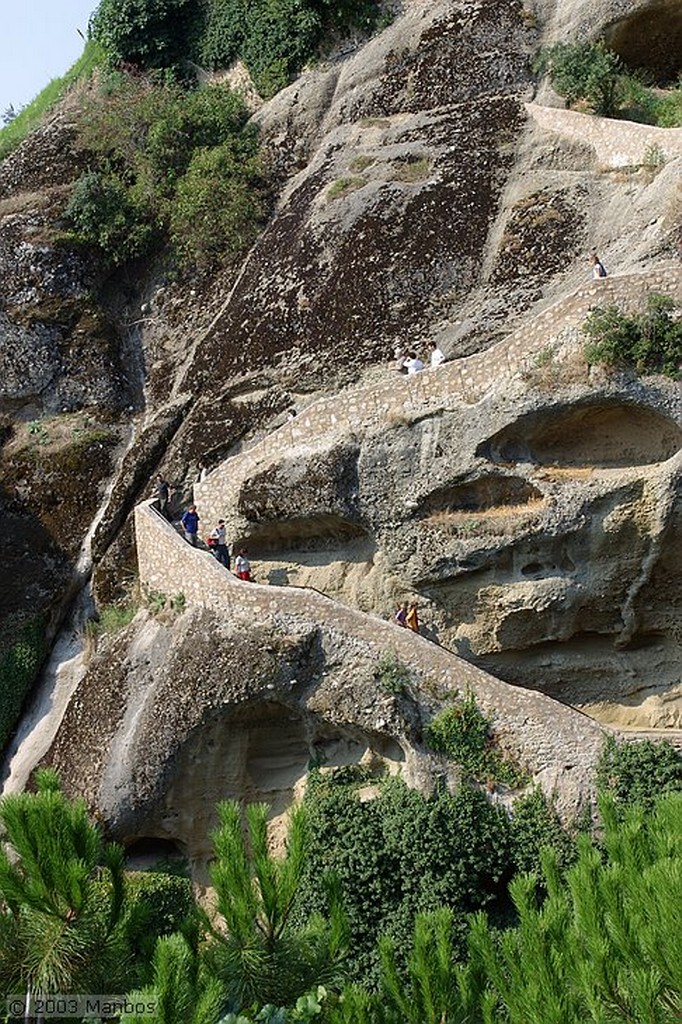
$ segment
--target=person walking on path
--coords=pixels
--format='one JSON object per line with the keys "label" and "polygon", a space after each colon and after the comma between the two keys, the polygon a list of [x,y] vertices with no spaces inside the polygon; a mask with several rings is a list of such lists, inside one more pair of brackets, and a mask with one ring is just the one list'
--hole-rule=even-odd
{"label": "person walking on path", "polygon": [[424,364],[414,351],[409,351],[403,365],[406,369],[408,375],[413,375],[420,372],[424,369]]}
{"label": "person walking on path", "polygon": [[592,274],[594,279],[596,280],[607,277],[607,272],[597,254],[595,252],[592,257]]}
{"label": "person walking on path", "polygon": [[238,578],[245,581],[252,581],[251,568],[247,555],[247,548],[240,548],[235,561],[235,571]]}
{"label": "person walking on path", "polygon": [[406,621],[407,617],[408,606],[407,602],[404,602],[399,605],[394,617],[394,621],[401,627],[406,627],[407,623]]}
{"label": "person walking on path", "polygon": [[157,477],[156,488],[156,500],[158,505],[158,509],[162,516],[170,521],[169,507],[172,494],[172,490],[170,485],[160,473]]}
{"label": "person walking on path", "polygon": [[216,558],[223,566],[229,570],[230,564],[229,551],[226,540],[226,529],[224,520],[220,519],[210,536],[209,540],[214,542],[208,546],[211,546]]}
{"label": "person walking on path", "polygon": [[416,602],[412,602],[408,608],[406,618],[406,624],[408,628],[417,633],[419,633],[420,629],[418,615],[418,610]]}
{"label": "person walking on path", "polygon": [[191,504],[181,518],[181,524],[187,540],[192,546],[197,547],[197,542],[198,528],[200,520],[194,504]]}
{"label": "person walking on path", "polygon": [[435,368],[441,365],[445,359],[445,355],[435,342],[431,342],[430,367]]}

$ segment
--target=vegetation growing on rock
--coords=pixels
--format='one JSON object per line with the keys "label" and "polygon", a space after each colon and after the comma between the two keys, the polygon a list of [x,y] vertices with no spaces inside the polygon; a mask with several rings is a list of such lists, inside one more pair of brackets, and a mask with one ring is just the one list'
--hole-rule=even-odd
{"label": "vegetation growing on rock", "polygon": [[[152,1018],[164,1024],[266,1024],[290,1024],[322,1019],[331,1024],[493,1024],[544,1024],[644,1020],[673,1024],[682,1008],[680,932],[675,900],[682,863],[682,794],[669,792],[647,808],[635,798],[625,810],[604,796],[598,838],[582,835],[566,858],[564,837],[553,835],[548,807],[532,827],[536,846],[525,873],[512,877],[510,817],[470,789],[426,799],[392,782],[380,795],[360,802],[352,772],[317,780],[311,799],[293,815],[286,855],[276,861],[267,848],[267,808],[254,804],[247,812],[250,840],[246,845],[239,806],[223,804],[213,872],[218,912],[209,918],[193,906],[185,879],[124,875],[122,849],[105,844],[80,803],[65,801],[53,772],[36,777],[37,792],[2,798],[0,816],[7,848],[0,851],[0,939],[6,954],[0,962],[0,979],[7,990],[46,993],[115,980],[134,1002],[140,996],[158,1003]],[[324,888],[332,901],[311,917],[310,887]],[[362,965],[373,948],[372,978],[358,973],[357,954]],[[142,1024],[151,1018],[133,1011],[122,1018],[129,1024]]]}
{"label": "vegetation growing on rock", "polygon": [[258,232],[267,208],[256,130],[247,126],[248,112],[241,98],[227,86],[218,85],[190,90],[171,82],[116,73],[101,84],[84,104],[79,119],[80,143],[91,156],[91,167],[77,182],[64,216],[78,239],[99,246],[116,265],[157,250],[164,242],[170,242],[177,259],[202,266],[243,253]]}
{"label": "vegetation growing on rock", "polygon": [[630,316],[614,305],[596,308],[589,314],[582,328],[589,341],[585,348],[585,354],[589,364],[599,363],[611,368],[618,367],[632,367],[640,374],[661,373],[674,379],[679,378],[682,373],[682,318],[677,304],[671,297],[654,293],[648,295],[644,312]]}
{"label": "vegetation growing on rock", "polygon": [[587,103],[594,113],[607,117],[619,116],[667,127],[682,125],[682,84],[662,94],[649,88],[643,78],[628,72],[620,57],[602,42],[562,42],[554,44],[541,53],[536,62],[536,70],[541,73],[548,73],[554,88],[571,105],[581,102]]}

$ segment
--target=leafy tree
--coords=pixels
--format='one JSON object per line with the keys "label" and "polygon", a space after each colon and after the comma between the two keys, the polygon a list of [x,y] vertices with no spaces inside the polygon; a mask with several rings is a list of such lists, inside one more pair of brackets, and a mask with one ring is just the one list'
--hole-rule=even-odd
{"label": "leafy tree", "polygon": [[585,355],[588,363],[601,363],[609,367],[632,367],[640,373],[661,373],[676,379],[682,370],[682,320],[679,316],[675,300],[668,296],[651,292],[647,297],[646,308],[642,314],[626,314],[614,305],[593,308],[581,328],[589,341],[585,348]]}
{"label": "leafy tree", "polygon": [[214,835],[216,858],[211,874],[216,894],[216,909],[223,922],[211,928],[212,941],[206,953],[206,961],[211,973],[222,981],[233,1009],[240,1010],[256,1002],[289,1005],[315,985],[339,979],[347,937],[345,919],[341,910],[338,890],[332,882],[328,887],[330,916],[328,921],[319,914],[307,914],[297,925],[292,914],[300,897],[302,873],[310,845],[310,836],[304,809],[299,807],[292,812],[285,856],[276,860],[268,851],[267,832],[267,806],[260,804],[249,805],[246,812],[249,839],[248,848],[243,832],[241,814],[237,803],[224,803],[219,806],[220,826]]}
{"label": "leafy tree", "polygon": [[466,914],[484,908],[503,917],[507,909],[506,886],[514,870],[509,818],[503,810],[490,804],[483,793],[465,786],[453,795],[440,788],[429,800],[398,780],[388,780],[374,799],[362,801],[354,784],[341,784],[325,775],[309,783],[306,805],[315,842],[311,848],[302,886],[302,909],[305,913],[323,908],[324,890],[319,881],[330,871],[336,872],[343,893],[353,949],[352,977],[366,984],[376,985],[379,970],[378,939],[382,934],[392,939],[403,967],[413,933],[415,914],[446,906],[453,910],[453,942],[462,954],[465,950]]}
{"label": "leafy tree", "polygon": [[[34,993],[105,991],[117,977],[120,983],[126,950],[122,926],[124,905],[123,856],[120,846],[104,843],[97,828],[89,821],[84,802],[67,800],[61,792],[55,772],[44,770],[35,774],[36,793],[9,794],[0,800],[0,822],[4,843],[0,850],[0,947],[5,954],[0,962],[0,990]],[[107,898],[103,905],[100,879],[108,881]]]}
{"label": "leafy tree", "polygon": [[91,36],[103,49],[110,64],[114,65],[125,62],[133,64],[145,69],[170,67],[186,54],[186,40],[192,25],[193,5],[192,0],[102,0],[90,20],[89,31]]}
{"label": "leafy tree", "polygon": [[609,736],[599,761],[597,771],[597,784],[604,793],[610,794],[618,805],[640,804],[647,809],[652,809],[657,799],[665,793],[682,791],[682,753],[666,742],[653,743],[649,740],[616,743],[614,738]]}
{"label": "leafy tree", "polygon": [[148,212],[134,191],[117,174],[90,172],[81,177],[76,184],[65,213],[65,217],[80,238],[101,248],[115,264],[120,264],[148,252],[154,239],[159,236],[160,226],[149,219]]}
{"label": "leafy tree", "polygon": [[76,183],[65,217],[79,239],[99,246],[116,265],[151,252],[169,238],[175,255],[183,261],[206,265],[240,253],[253,241],[264,218],[266,205],[257,131],[247,125],[248,113],[241,98],[226,86],[218,85],[189,91],[176,84],[114,74],[105,84],[103,91],[85,103],[80,122],[82,145],[92,155],[95,166]]}
{"label": "leafy tree", "polygon": [[373,28],[380,10],[376,0],[209,0],[205,24],[198,47],[198,59],[205,65],[212,68],[228,66],[237,56],[241,58],[249,70],[259,91],[266,97],[272,96],[290,80],[314,54],[325,34],[331,30],[346,31],[352,27]]}
{"label": "leafy tree", "polygon": [[176,250],[184,259],[200,267],[242,252],[254,241],[265,218],[266,206],[262,191],[256,187],[260,177],[260,164],[256,158],[235,158],[233,149],[228,145],[197,151],[178,186],[170,217],[170,236]]}
{"label": "leafy tree", "polygon": [[594,43],[578,42],[574,43],[558,42],[541,53],[536,65],[536,70],[541,73],[548,73],[555,90],[566,99],[569,105],[581,100],[588,102],[596,114],[610,116],[615,113],[619,97],[619,76],[623,69],[621,59],[601,42]]}

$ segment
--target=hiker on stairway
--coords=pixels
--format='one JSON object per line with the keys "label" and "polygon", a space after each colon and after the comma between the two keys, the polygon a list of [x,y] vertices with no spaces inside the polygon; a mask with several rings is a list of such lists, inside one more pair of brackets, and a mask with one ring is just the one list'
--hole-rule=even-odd
{"label": "hiker on stairway", "polygon": [[240,548],[235,561],[235,571],[238,578],[247,581],[252,581],[251,568],[247,555],[247,548]]}
{"label": "hiker on stairway", "polygon": [[188,542],[195,547],[197,546],[197,541],[199,518],[195,505],[191,504],[181,518],[181,524]]}
{"label": "hiker on stairway", "polygon": [[408,608],[406,619],[406,627],[417,633],[420,633],[420,628],[418,616],[418,607],[416,602],[412,602]]}
{"label": "hiker on stairway", "polygon": [[215,557],[225,568],[230,569],[230,563],[229,550],[227,545],[225,521],[220,519],[217,525],[208,537],[208,545]]}

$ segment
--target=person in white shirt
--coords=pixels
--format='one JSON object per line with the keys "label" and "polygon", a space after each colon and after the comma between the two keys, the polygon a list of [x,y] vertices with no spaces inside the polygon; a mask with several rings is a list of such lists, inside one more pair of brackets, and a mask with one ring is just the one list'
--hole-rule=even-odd
{"label": "person in white shirt", "polygon": [[220,563],[228,569],[230,568],[229,551],[226,539],[226,532],[225,521],[221,519],[210,535],[210,544],[217,559]]}
{"label": "person in white shirt", "polygon": [[431,342],[431,348],[430,365],[432,369],[440,365],[444,362],[445,358],[444,354],[435,342]]}
{"label": "person in white shirt", "polygon": [[247,549],[242,547],[239,551],[235,560],[235,571],[238,578],[247,581],[252,581],[251,570],[250,563],[247,556]]}
{"label": "person in white shirt", "polygon": [[415,374],[423,370],[424,368],[424,364],[417,356],[415,352],[409,352],[403,364],[407,371],[408,375]]}

